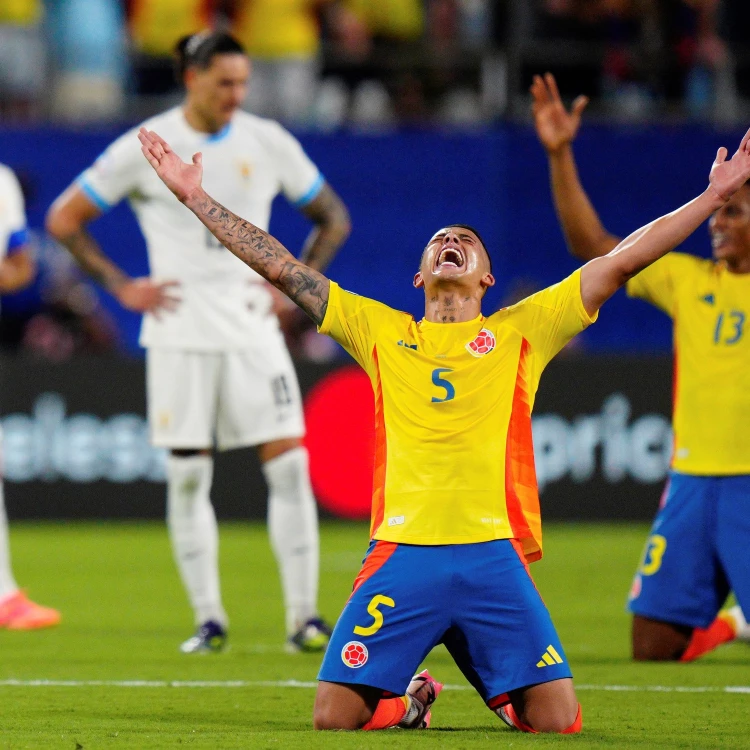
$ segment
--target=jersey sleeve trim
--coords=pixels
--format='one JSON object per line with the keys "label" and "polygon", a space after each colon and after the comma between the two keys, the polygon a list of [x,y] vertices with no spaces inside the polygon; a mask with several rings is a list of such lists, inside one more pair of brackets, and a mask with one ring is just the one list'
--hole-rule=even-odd
{"label": "jersey sleeve trim", "polygon": [[86,196],[100,211],[105,212],[111,209],[112,205],[105,200],[93,187],[87,179],[84,174],[79,177],[77,181],[78,186]]}
{"label": "jersey sleeve trim", "polygon": [[298,208],[303,208],[316,198],[325,184],[325,180],[322,174],[319,173],[311,186],[302,197],[294,201],[293,205]]}
{"label": "jersey sleeve trim", "polygon": [[20,250],[29,243],[30,239],[29,231],[27,227],[23,227],[23,228],[11,233],[8,239],[7,248],[7,254],[9,255]]}
{"label": "jersey sleeve trim", "polygon": [[340,288],[336,282],[330,280],[329,285],[329,297],[325,315],[323,320],[318,327],[318,332],[325,335],[330,334],[330,330],[333,322],[334,308],[338,307]]}

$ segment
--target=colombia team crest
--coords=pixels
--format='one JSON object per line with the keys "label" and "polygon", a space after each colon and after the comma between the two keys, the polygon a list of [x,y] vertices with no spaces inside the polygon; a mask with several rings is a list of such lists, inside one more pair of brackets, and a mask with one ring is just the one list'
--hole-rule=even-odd
{"label": "colombia team crest", "polygon": [[474,340],[466,344],[466,348],[474,357],[480,357],[491,352],[494,348],[496,343],[494,334],[483,327],[477,335]]}
{"label": "colombia team crest", "polygon": [[364,644],[358,641],[351,641],[346,643],[342,650],[341,655],[342,660],[346,666],[356,669],[362,667],[368,660],[368,649]]}

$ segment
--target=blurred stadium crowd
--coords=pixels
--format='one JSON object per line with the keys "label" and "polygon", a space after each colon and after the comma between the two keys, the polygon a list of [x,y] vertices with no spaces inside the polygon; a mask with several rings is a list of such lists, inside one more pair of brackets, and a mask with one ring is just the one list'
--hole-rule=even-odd
{"label": "blurred stadium crowd", "polygon": [[[255,113],[277,119],[314,139],[317,132],[331,134],[406,132],[407,138],[388,150],[389,171],[413,149],[408,133],[429,125],[451,133],[480,130],[488,139],[481,149],[494,148],[493,133],[507,126],[513,131],[503,154],[492,163],[478,159],[487,174],[511,174],[513,150],[530,148],[543,164],[534,137],[529,141],[506,123],[528,119],[530,78],[543,70],[553,70],[565,98],[584,93],[592,98],[586,120],[615,123],[687,121],[731,126],[743,124],[750,114],[750,2],[746,0],[0,0],[0,126],[36,139],[33,151],[4,144],[24,188],[39,276],[33,290],[5,300],[0,325],[0,348],[37,353],[50,360],[65,360],[76,354],[137,349],[123,332],[122,312],[81,275],[72,258],[41,230],[42,217],[54,194],[52,176],[35,170],[50,157],[39,150],[49,122],[62,134],[89,123],[91,132],[118,134],[124,127],[177,104],[183,95],[173,73],[173,50],[180,37],[208,28],[227,29],[239,39],[253,59],[253,77],[245,107]],[[475,203],[486,221],[505,275],[493,305],[512,303],[567,272],[563,255],[516,259],[510,248],[554,246],[559,236],[556,224],[543,229],[535,210],[525,208],[538,198],[537,191],[497,209],[505,190],[492,180],[478,195],[462,194],[463,204],[450,207],[463,213]],[[599,332],[602,349],[668,350],[668,333],[643,343],[641,332],[656,327],[629,308],[608,337]],[[335,356],[336,348],[296,320],[286,327],[296,357],[323,360]],[[349,185],[345,193],[359,219],[355,231],[367,232],[358,201],[376,218],[393,207],[382,202],[373,207]],[[640,216],[637,196],[615,200],[607,190],[601,199],[622,210],[624,230]],[[349,145],[316,143],[327,171],[352,157],[338,154]],[[547,174],[523,164],[523,174],[531,187]],[[344,259],[343,277],[356,272],[354,260]],[[80,143],[73,159],[93,159]],[[598,151],[582,155],[596,165]],[[134,238],[123,234],[120,251]]]}
{"label": "blurred stadium crowd", "polygon": [[564,94],[588,93],[600,114],[627,120],[680,117],[735,122],[742,118],[750,99],[750,48],[746,31],[750,22],[750,4],[745,0],[1,0],[0,5],[0,116],[17,121],[137,120],[172,104],[179,96],[172,72],[172,50],[179,37],[209,27],[229,29],[245,45],[254,61],[254,80],[247,106],[254,111],[299,127],[332,130],[347,124],[369,128],[430,122],[470,126],[505,117],[526,116],[530,75],[546,68],[556,73]]}

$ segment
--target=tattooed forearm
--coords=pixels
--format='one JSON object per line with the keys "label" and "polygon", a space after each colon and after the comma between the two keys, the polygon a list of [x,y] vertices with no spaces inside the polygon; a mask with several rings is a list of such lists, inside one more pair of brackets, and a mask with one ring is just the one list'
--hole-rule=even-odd
{"label": "tattooed forearm", "polygon": [[351,224],[348,211],[344,203],[329,185],[325,184],[315,199],[301,210],[315,225],[307,238],[300,257],[301,261],[315,270],[323,271],[330,263],[351,232]]}
{"label": "tattooed forearm", "polygon": [[86,229],[82,228],[59,240],[68,249],[82,269],[98,283],[111,292],[130,280],[128,276],[103,253],[93,236]]}
{"label": "tattooed forearm", "polygon": [[233,213],[213,199],[201,189],[194,192],[185,200],[185,204],[217,238],[226,248],[284,293],[319,325],[325,316],[329,292],[329,281],[325,276],[296,259],[282,244],[271,235]]}

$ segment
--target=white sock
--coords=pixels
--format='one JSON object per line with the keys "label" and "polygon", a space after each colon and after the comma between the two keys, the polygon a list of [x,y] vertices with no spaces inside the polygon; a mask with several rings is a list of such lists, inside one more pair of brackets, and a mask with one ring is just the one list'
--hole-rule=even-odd
{"label": "white sock", "polygon": [[268,513],[268,525],[270,538],[280,571],[284,601],[286,609],[286,627],[288,636],[294,634],[306,620],[317,615],[318,574],[319,570],[319,542],[317,510],[310,483],[308,467],[308,455],[305,448],[300,447],[286,452],[265,463],[263,470],[269,490]]}
{"label": "white sock", "polygon": [[15,593],[18,589],[11,570],[9,537],[7,517],[5,509],[3,487],[2,481],[0,479],[0,601],[11,594]]}
{"label": "white sock", "polygon": [[227,618],[221,602],[218,566],[218,527],[210,497],[213,469],[213,459],[209,456],[197,455],[186,457],[169,456],[167,467],[168,478],[167,499],[167,524],[177,565],[195,615],[196,625],[210,620],[216,621],[226,627]]}

